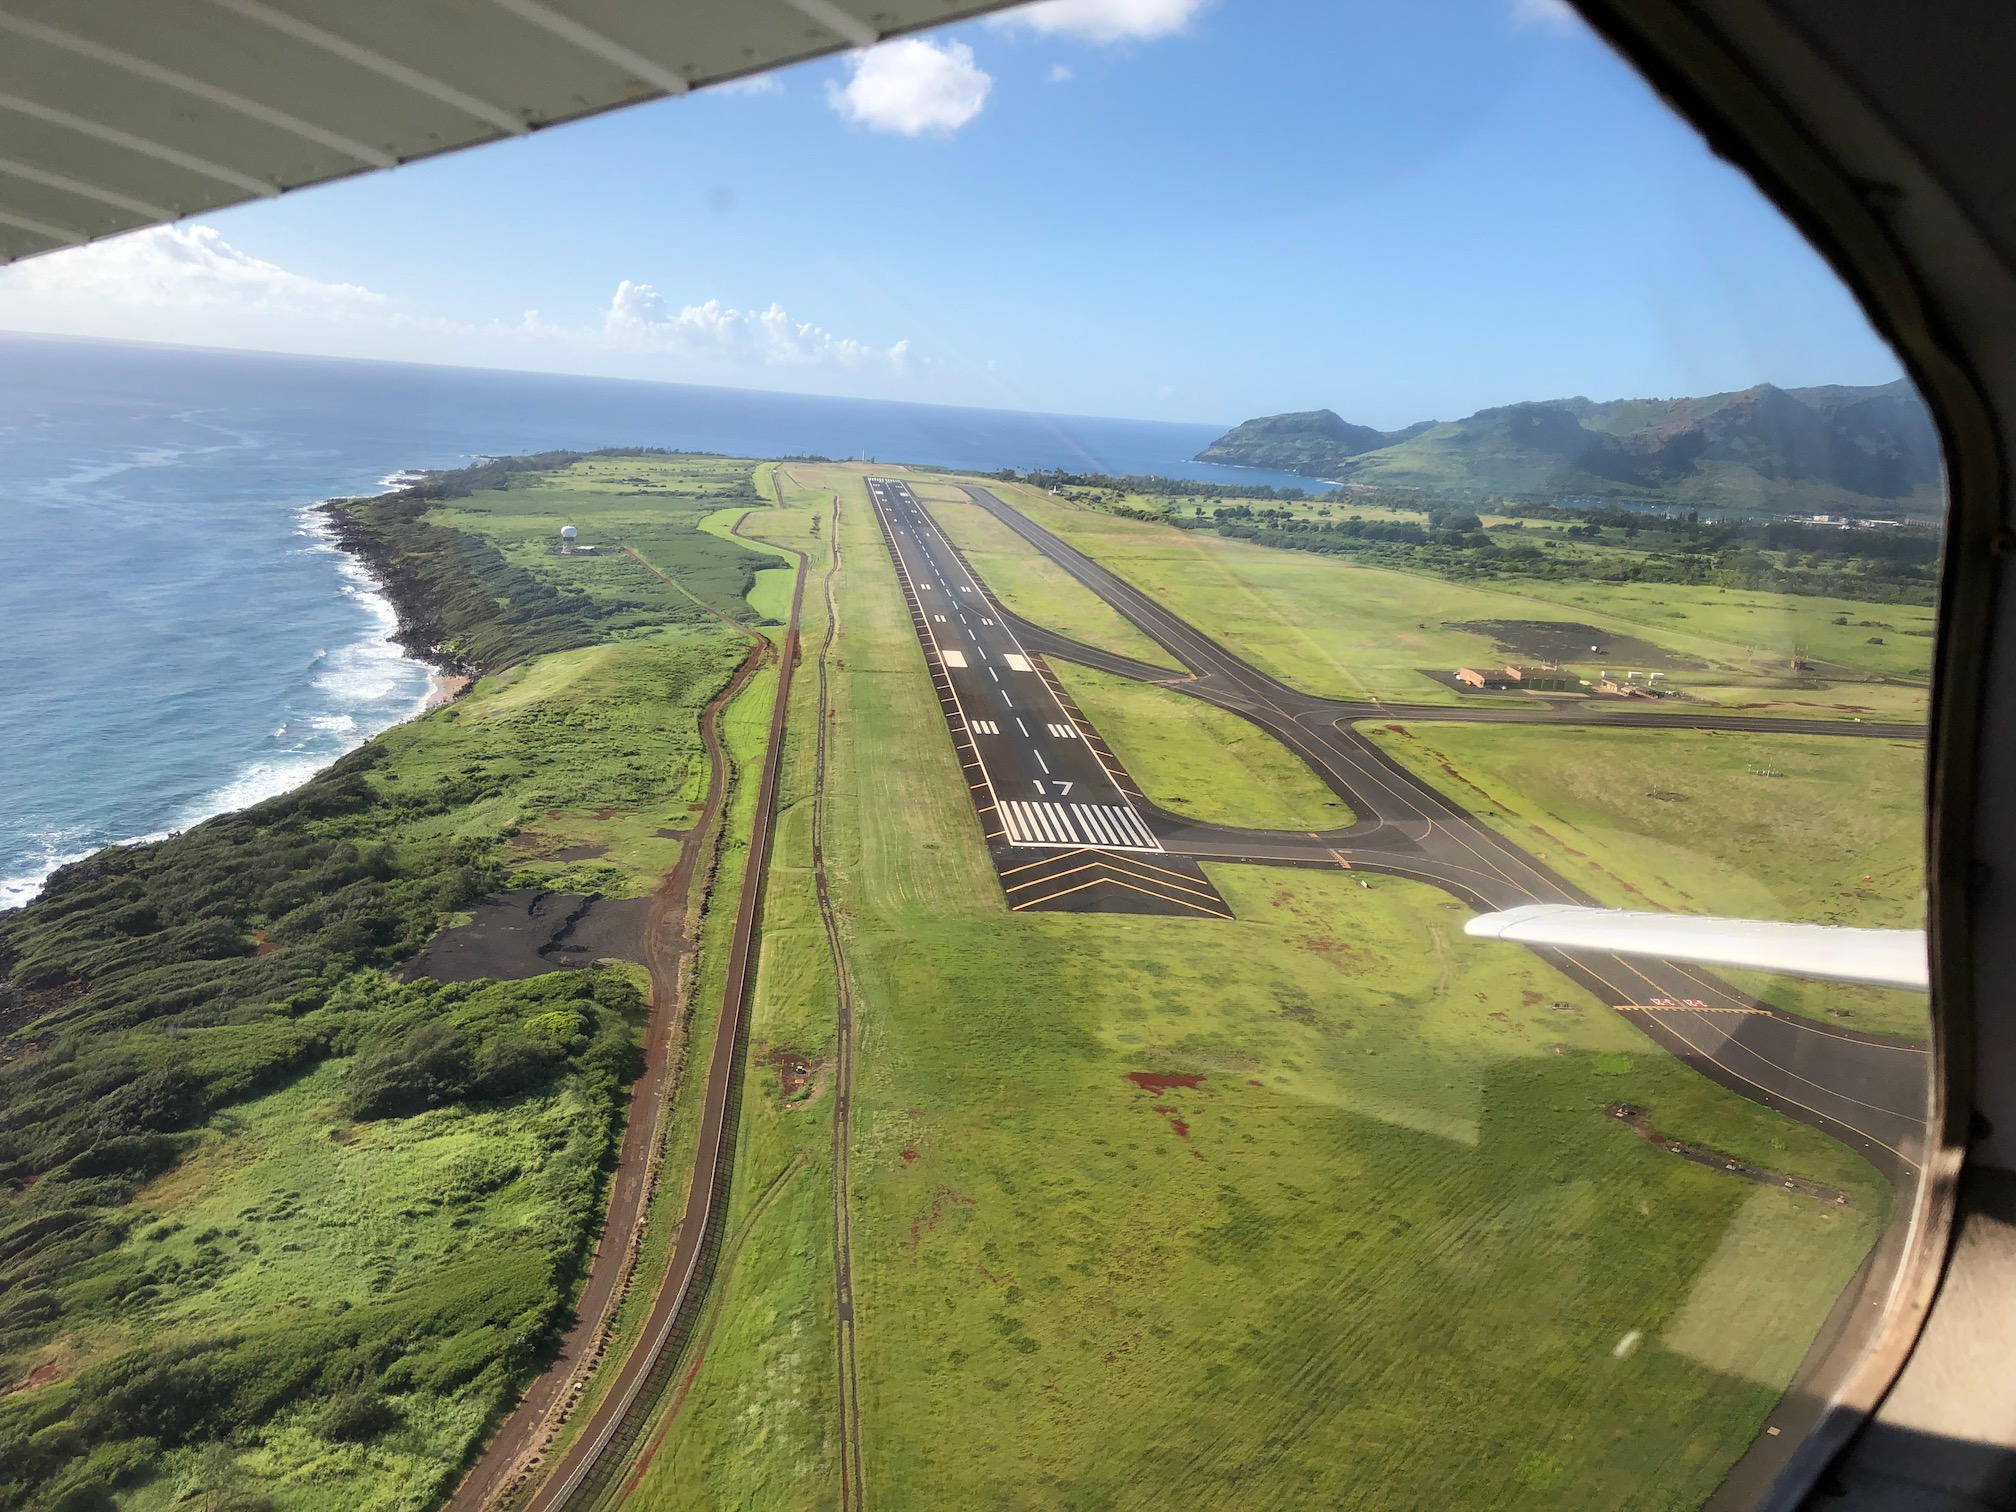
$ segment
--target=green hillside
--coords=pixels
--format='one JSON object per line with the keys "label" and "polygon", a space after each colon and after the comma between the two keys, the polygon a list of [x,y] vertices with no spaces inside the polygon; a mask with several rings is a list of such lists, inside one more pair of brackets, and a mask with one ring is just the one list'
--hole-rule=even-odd
{"label": "green hillside", "polygon": [[1781,389],[1771,385],[1697,398],[1594,401],[1583,398],[1530,402],[1483,410],[1463,419],[1383,433],[1320,411],[1247,420],[1199,454],[1198,460],[1297,472],[1345,483],[1416,489],[1467,497],[1614,498],[1760,512],[1831,512],[1890,517],[1936,510],[1940,483],[1939,448],[1929,416],[1907,382],[1879,386]]}

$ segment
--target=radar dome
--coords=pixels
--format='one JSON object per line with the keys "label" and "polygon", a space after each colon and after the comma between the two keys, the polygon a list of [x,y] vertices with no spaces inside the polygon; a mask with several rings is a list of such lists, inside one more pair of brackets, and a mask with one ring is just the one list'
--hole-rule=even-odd
{"label": "radar dome", "polygon": [[577,538],[578,533],[577,528],[571,525],[563,526],[560,533],[563,540],[571,541]]}

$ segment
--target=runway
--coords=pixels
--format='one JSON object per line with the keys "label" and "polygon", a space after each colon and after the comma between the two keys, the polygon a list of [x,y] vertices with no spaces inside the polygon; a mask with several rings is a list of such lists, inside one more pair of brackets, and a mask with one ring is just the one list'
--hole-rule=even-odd
{"label": "runway", "polygon": [[1024,645],[991,595],[902,482],[871,478],[867,483],[974,803],[1011,908],[1021,911],[1124,911],[1229,918],[1231,912],[1193,858],[1169,854],[1145,816],[1145,799],[1053,676]]}
{"label": "runway", "polygon": [[[1916,727],[1657,712],[1626,707],[1523,710],[1351,703],[1305,695],[1262,673],[1125,581],[978,486],[964,488],[973,501],[1093,592],[1180,663],[1181,673],[1084,647],[1006,613],[901,481],[872,478],[871,493],[906,586],[961,759],[1006,891],[1026,867],[1064,849],[1104,858],[1098,884],[1071,895],[1078,907],[1148,912],[1149,884],[1109,877],[1102,867],[1121,861],[1177,871],[1198,896],[1158,885],[1154,911],[1230,915],[1196,863],[1207,860],[1359,870],[1428,882],[1485,912],[1538,901],[1593,904],[1596,900],[1397,764],[1352,727],[1363,719],[1461,718],[1483,722],[1607,724],[1891,738],[1918,737]],[[1624,1014],[1654,1042],[1717,1083],[1824,1130],[1864,1155],[1904,1190],[1917,1180],[1929,1067],[1926,1048],[1773,1011],[1701,968],[1581,952],[1541,951],[1546,960]],[[1201,824],[1152,806],[1047,673],[1043,657],[1057,656],[1198,697],[1250,719],[1294,751],[1358,816],[1348,829],[1323,832],[1256,831]],[[1127,815],[1124,846],[1061,831],[1056,808],[1004,810],[1005,805],[1084,802]],[[1061,708],[1078,733],[1061,739],[1051,729]],[[1002,734],[972,734],[972,721],[984,721]],[[1110,815],[1102,837],[1119,834]]]}

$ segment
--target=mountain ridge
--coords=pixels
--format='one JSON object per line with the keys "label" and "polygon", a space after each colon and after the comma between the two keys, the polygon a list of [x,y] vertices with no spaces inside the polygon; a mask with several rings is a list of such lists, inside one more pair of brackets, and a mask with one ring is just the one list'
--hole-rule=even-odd
{"label": "mountain ridge", "polygon": [[1886,384],[1785,389],[1769,384],[1706,396],[1598,401],[1579,396],[1490,407],[1453,422],[1424,421],[1392,432],[1355,424],[1328,410],[1294,412],[1245,420],[1196,455],[1198,461],[1292,472],[1342,484],[1371,484],[1469,497],[1492,494],[1528,498],[1599,497],[1747,511],[1830,511],[1889,517],[1937,509],[1940,489],[1940,451],[1929,414],[1907,380]]}

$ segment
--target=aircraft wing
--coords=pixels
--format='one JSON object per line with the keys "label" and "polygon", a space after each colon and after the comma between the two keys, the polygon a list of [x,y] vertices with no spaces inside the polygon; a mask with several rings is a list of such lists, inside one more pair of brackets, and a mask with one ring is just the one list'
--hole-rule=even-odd
{"label": "aircraft wing", "polygon": [[1916,930],[1884,930],[1625,911],[1567,905],[1537,904],[1476,916],[1465,923],[1466,934],[1528,945],[1593,951],[1919,991],[1928,990],[1926,934]]}
{"label": "aircraft wing", "polygon": [[0,12],[0,262],[530,131],[629,104],[675,94],[999,8],[1006,0],[419,0],[10,0]]}

